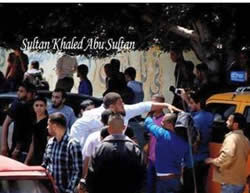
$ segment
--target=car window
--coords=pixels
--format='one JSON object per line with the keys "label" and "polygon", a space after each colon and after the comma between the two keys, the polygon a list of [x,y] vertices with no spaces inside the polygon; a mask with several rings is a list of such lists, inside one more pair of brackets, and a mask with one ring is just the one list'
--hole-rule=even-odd
{"label": "car window", "polygon": [[54,193],[54,190],[52,185],[50,181],[48,180],[20,180],[14,179],[16,180],[0,180],[0,193]]}
{"label": "car window", "polygon": [[246,106],[244,110],[244,115],[246,119],[247,123],[250,123],[250,106]]}
{"label": "car window", "polygon": [[207,109],[214,114],[214,121],[212,127],[212,137],[211,141],[214,142],[218,143],[222,143],[224,139],[225,134],[229,132],[229,130],[226,125],[226,121],[230,114],[234,113],[236,109],[236,105],[234,104],[216,103],[211,103],[207,105]]}
{"label": "car window", "polygon": [[246,106],[244,110],[244,115],[246,119],[247,124],[245,130],[244,129],[244,133],[248,138],[249,140],[250,138],[250,106]]}
{"label": "car window", "polygon": [[221,121],[219,120],[223,121],[226,121],[230,114],[234,113],[236,108],[236,105],[234,104],[217,103],[216,103],[211,103],[207,105],[207,107],[208,111],[212,112],[215,116],[215,121]]}

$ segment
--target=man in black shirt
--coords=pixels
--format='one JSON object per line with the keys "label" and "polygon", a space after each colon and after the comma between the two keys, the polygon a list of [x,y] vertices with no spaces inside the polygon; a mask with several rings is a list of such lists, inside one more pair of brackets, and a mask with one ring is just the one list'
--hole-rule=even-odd
{"label": "man in black shirt", "polygon": [[[31,140],[32,132],[32,124],[34,117],[34,113],[32,109],[32,101],[36,93],[35,86],[31,84],[26,82],[27,83],[22,83],[19,87],[17,92],[18,100],[14,101],[8,111],[8,113],[3,124],[2,132],[1,147],[1,154],[3,155],[12,157],[12,158],[23,162],[28,151]],[[14,121],[14,127],[12,139],[12,145],[10,150],[7,143],[9,127],[12,121]]]}
{"label": "man in black shirt", "polygon": [[[175,70],[174,69],[175,83],[175,87],[178,88],[185,88],[183,89],[191,88],[193,87],[194,77],[193,71],[194,69],[194,64],[190,61],[185,61],[182,52],[182,50],[178,48],[172,48],[170,52],[170,57],[172,61],[172,62],[176,63]],[[176,95],[175,94],[172,104],[178,108],[184,109],[186,107],[184,107],[180,97]]]}
{"label": "man in black shirt", "polygon": [[88,173],[87,178],[87,188],[89,193],[98,193],[102,192],[117,193],[136,193],[140,191],[145,180],[145,174],[146,168],[143,161],[143,155],[139,148],[130,138],[126,137],[123,133],[124,128],[125,128],[124,124],[123,119],[120,114],[115,114],[110,116],[108,124],[108,131],[110,135],[104,139],[101,145],[97,149],[95,154],[91,158],[91,162]]}

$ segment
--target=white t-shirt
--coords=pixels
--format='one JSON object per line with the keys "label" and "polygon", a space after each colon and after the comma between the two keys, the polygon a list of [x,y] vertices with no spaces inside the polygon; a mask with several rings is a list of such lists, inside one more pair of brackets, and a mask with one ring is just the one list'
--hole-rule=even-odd
{"label": "white t-shirt", "polygon": [[96,132],[90,134],[87,138],[86,143],[85,143],[83,148],[82,149],[82,153],[83,159],[84,161],[85,157],[92,157],[90,156],[94,155],[95,151],[96,151],[96,147],[101,143],[101,133],[100,131],[96,131]]}
{"label": "white t-shirt", "polygon": [[76,70],[78,65],[77,62],[76,58],[68,55],[64,55],[58,59],[56,66],[56,72],[58,76],[58,79],[62,79],[66,77],[73,77],[73,75]]}
{"label": "white t-shirt", "polygon": [[[70,136],[75,138],[79,141],[82,148],[83,148],[86,140],[89,135],[94,132],[99,130],[104,126],[102,122],[101,121],[101,115],[102,113],[105,109],[103,105],[100,106],[100,107],[93,109],[84,112],[81,118],[77,119],[72,126],[70,130]],[[126,114],[124,118],[124,124],[127,125],[129,120],[134,117],[148,112],[150,111],[152,106],[152,102],[142,102],[137,104],[129,105],[124,105],[124,107]]]}

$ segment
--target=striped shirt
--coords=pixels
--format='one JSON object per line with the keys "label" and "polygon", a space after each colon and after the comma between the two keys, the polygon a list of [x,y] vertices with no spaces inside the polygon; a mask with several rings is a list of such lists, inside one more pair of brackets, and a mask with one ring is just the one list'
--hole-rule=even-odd
{"label": "striped shirt", "polygon": [[74,139],[69,137],[68,134],[65,134],[62,139],[59,143],[54,136],[48,142],[45,152],[43,160],[42,166],[46,168],[53,177],[55,181],[60,193],[73,193],[80,180],[82,173],[82,157],[80,144]]}

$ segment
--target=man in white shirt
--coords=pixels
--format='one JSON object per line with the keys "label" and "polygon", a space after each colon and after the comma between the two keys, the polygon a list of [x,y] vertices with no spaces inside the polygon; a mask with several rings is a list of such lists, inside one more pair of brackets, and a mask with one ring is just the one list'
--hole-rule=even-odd
{"label": "man in white shirt", "polygon": [[124,105],[124,104],[121,97],[118,93],[111,92],[107,94],[106,94],[103,99],[103,105],[97,108],[84,112],[82,117],[75,121],[71,128],[70,133],[71,137],[73,137],[79,140],[80,144],[83,148],[86,140],[89,135],[90,134],[101,129],[103,127],[103,123],[101,121],[101,116],[102,112],[106,109],[111,109],[113,112],[122,114],[124,117],[124,123],[127,127],[129,119],[142,114],[164,108],[168,108],[171,112],[176,111],[180,111],[180,109],[178,109],[171,105],[167,103],[146,102],[142,102],[137,104],[131,105]]}
{"label": "man in white shirt", "polygon": [[66,92],[70,92],[74,84],[73,75],[76,71],[78,66],[76,58],[65,54],[63,56],[58,59],[56,66],[56,73],[58,77],[57,83],[56,84],[56,88],[63,88]]}
{"label": "man in white shirt", "polygon": [[112,113],[112,111],[110,110],[105,110],[101,115],[101,121],[104,125],[105,126],[101,129],[97,131],[92,133],[87,137],[86,142],[83,148],[82,149],[83,165],[83,178],[85,178],[87,174],[88,168],[88,164],[91,156],[94,155],[96,148],[101,142],[102,139],[109,135],[109,134],[106,127],[107,126],[109,117]]}

